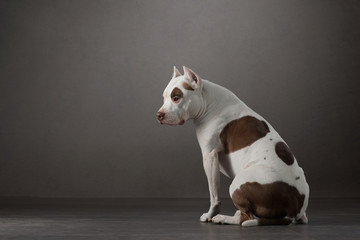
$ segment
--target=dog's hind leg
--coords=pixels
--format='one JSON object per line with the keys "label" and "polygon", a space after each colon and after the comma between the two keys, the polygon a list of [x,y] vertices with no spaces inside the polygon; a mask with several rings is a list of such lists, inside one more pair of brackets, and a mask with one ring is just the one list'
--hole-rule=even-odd
{"label": "dog's hind leg", "polygon": [[212,218],[212,222],[220,224],[230,224],[239,225],[240,223],[241,213],[239,209],[234,215],[235,216],[231,216],[223,215],[219,214],[215,216]]}

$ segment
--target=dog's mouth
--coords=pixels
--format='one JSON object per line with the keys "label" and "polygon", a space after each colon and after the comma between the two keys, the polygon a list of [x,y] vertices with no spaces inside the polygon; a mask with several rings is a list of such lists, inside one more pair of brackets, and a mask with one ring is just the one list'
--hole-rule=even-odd
{"label": "dog's mouth", "polygon": [[157,121],[161,124],[163,124],[171,126],[182,125],[185,123],[185,120],[182,120],[178,123],[170,123],[163,120],[159,121]]}

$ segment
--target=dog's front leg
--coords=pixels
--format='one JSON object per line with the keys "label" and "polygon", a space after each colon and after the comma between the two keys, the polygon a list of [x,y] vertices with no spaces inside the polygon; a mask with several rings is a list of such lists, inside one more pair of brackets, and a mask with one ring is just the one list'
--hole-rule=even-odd
{"label": "dog's front leg", "polygon": [[203,158],[203,163],[208,182],[210,195],[210,207],[208,212],[203,214],[200,218],[200,221],[204,222],[209,221],[216,215],[220,212],[220,203],[218,194],[219,190],[220,182],[220,175],[219,166],[218,155],[217,151],[214,150],[209,153],[204,155]]}

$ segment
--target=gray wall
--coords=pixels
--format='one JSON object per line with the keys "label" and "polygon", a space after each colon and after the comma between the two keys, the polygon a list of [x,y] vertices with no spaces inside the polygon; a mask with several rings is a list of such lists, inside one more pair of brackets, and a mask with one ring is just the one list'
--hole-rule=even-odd
{"label": "gray wall", "polygon": [[[360,1],[281,1],[277,0],[247,1],[63,1],[0,1],[0,196],[73,197],[208,197],[208,190],[200,153],[191,121],[180,127],[160,126],[153,116],[162,103],[162,92],[170,79],[173,65],[190,67],[202,77],[229,88],[251,107],[266,118],[278,131],[289,144],[306,173],[313,197],[359,197],[360,141],[359,123],[360,37]],[[221,195],[227,197],[229,180],[223,177]]]}

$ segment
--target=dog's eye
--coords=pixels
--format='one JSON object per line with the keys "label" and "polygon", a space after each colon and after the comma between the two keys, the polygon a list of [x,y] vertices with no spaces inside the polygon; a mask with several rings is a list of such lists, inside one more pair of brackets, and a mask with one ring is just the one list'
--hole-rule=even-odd
{"label": "dog's eye", "polygon": [[171,99],[174,100],[172,101],[176,103],[180,101],[181,98],[179,96],[175,96]]}

